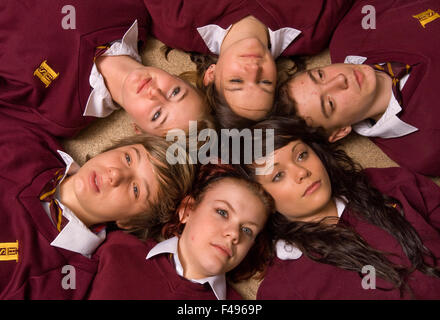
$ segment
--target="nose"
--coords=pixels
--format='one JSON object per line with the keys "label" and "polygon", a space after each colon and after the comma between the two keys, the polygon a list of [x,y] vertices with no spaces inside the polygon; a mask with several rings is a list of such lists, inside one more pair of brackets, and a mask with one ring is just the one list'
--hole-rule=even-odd
{"label": "nose", "polygon": [[119,168],[113,167],[109,167],[108,170],[107,174],[108,182],[110,186],[115,187],[119,186],[124,179],[125,179],[125,175],[123,171]]}
{"label": "nose", "polygon": [[249,62],[244,65],[244,69],[250,80],[251,80],[254,82],[256,82],[258,78],[259,74],[261,70],[261,67],[257,60],[255,60],[250,62]]}
{"label": "nose", "polygon": [[225,237],[230,240],[232,244],[236,244],[239,242],[240,234],[240,225],[232,224],[228,224],[225,229]]}
{"label": "nose", "polygon": [[290,172],[294,180],[297,184],[300,184],[307,178],[311,175],[311,172],[306,168],[302,166],[295,165],[291,167]]}
{"label": "nose", "polygon": [[337,75],[329,80],[325,85],[328,90],[344,90],[348,88],[348,84],[347,77],[343,74],[341,73]]}
{"label": "nose", "polygon": [[148,94],[147,97],[151,100],[155,100],[163,104],[167,100],[165,96],[162,91],[158,88],[154,86],[153,86],[148,90]]}

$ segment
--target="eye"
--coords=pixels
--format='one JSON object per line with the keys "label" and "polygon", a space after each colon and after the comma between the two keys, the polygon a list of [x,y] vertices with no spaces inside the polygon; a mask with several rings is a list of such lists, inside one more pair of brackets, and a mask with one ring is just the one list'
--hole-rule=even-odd
{"label": "eye", "polygon": [[259,81],[262,83],[268,85],[272,85],[272,82],[268,80],[261,80],[263,81]]}
{"label": "eye", "polygon": [[152,121],[154,122],[155,121],[159,118],[161,114],[161,110],[160,110],[156,112],[153,116],[151,120]]}
{"label": "eye", "polygon": [[302,152],[298,155],[298,160],[301,161],[306,160],[308,156],[308,152],[306,151]]}
{"label": "eye", "polygon": [[137,185],[135,184],[133,184],[133,190],[136,200],[139,196],[139,189]]}
{"label": "eye", "polygon": [[323,80],[324,76],[324,74],[322,70],[320,69],[318,69],[317,72],[320,79]]}
{"label": "eye", "polygon": [[180,87],[176,87],[176,89],[175,87],[171,93],[170,97],[173,97],[179,94],[181,90],[181,89]]}
{"label": "eye", "polygon": [[226,210],[220,209],[216,209],[216,212],[220,215],[226,218],[227,216],[228,218],[228,212]]}
{"label": "eye", "polygon": [[253,232],[250,228],[246,227],[242,226],[244,227],[241,227],[241,229],[246,235],[251,236],[253,235]]}
{"label": "eye", "polygon": [[128,165],[132,164],[131,163],[131,158],[129,154],[127,153],[125,153],[125,159]]}
{"label": "eye", "polygon": [[277,174],[273,177],[272,182],[277,182],[281,180],[281,179],[284,175],[284,173],[282,172],[277,172],[279,173],[275,173]]}
{"label": "eye", "polygon": [[332,112],[334,109],[334,105],[333,101],[329,100],[329,105]]}
{"label": "eye", "polygon": [[244,82],[240,79],[231,79],[230,82],[233,83],[241,83]]}

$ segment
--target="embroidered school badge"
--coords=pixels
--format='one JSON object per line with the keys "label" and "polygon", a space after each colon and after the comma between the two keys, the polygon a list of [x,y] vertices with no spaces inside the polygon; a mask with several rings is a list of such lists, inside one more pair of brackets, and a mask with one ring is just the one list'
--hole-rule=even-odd
{"label": "embroidered school badge", "polygon": [[440,18],[440,15],[436,12],[431,9],[429,9],[412,17],[417,18],[424,29],[425,27],[425,25],[433,21],[438,18]]}
{"label": "embroidered school badge", "polygon": [[35,70],[33,75],[38,77],[45,85],[46,89],[52,82],[52,81],[56,79],[59,75],[59,73],[57,73],[47,64],[47,60],[44,60],[36,70]]}
{"label": "embroidered school badge", "polygon": [[14,260],[18,262],[18,241],[14,242],[10,242],[0,243],[0,261],[10,261]]}

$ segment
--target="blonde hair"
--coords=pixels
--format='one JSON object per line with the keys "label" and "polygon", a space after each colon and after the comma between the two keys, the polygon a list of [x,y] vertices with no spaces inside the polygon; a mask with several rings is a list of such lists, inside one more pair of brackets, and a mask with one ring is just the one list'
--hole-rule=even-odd
{"label": "blonde hair", "polygon": [[[124,223],[127,227],[128,232],[132,233],[142,239],[146,239],[147,237],[156,238],[160,235],[160,229],[163,224],[169,222],[175,213],[179,204],[191,189],[194,181],[196,170],[196,166],[190,163],[186,150],[182,153],[186,157],[185,161],[180,161],[175,164],[170,164],[167,160],[167,149],[174,143],[150,134],[144,133],[122,139],[116,142],[110,147],[103,151],[104,152],[126,146],[138,144],[142,145],[146,150],[148,154],[159,185],[157,193],[153,199],[148,200],[146,211],[130,218]],[[180,147],[185,148],[185,146]]]}

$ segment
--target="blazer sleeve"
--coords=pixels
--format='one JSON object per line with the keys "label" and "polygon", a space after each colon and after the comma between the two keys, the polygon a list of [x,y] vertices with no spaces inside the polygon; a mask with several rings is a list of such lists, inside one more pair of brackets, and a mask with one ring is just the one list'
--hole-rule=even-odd
{"label": "blazer sleeve", "polygon": [[400,167],[393,168],[370,168],[365,170],[366,173],[373,185],[385,194],[394,197],[400,201],[405,211],[417,211],[417,213],[424,217],[427,222],[440,232],[440,187],[427,177]]}

